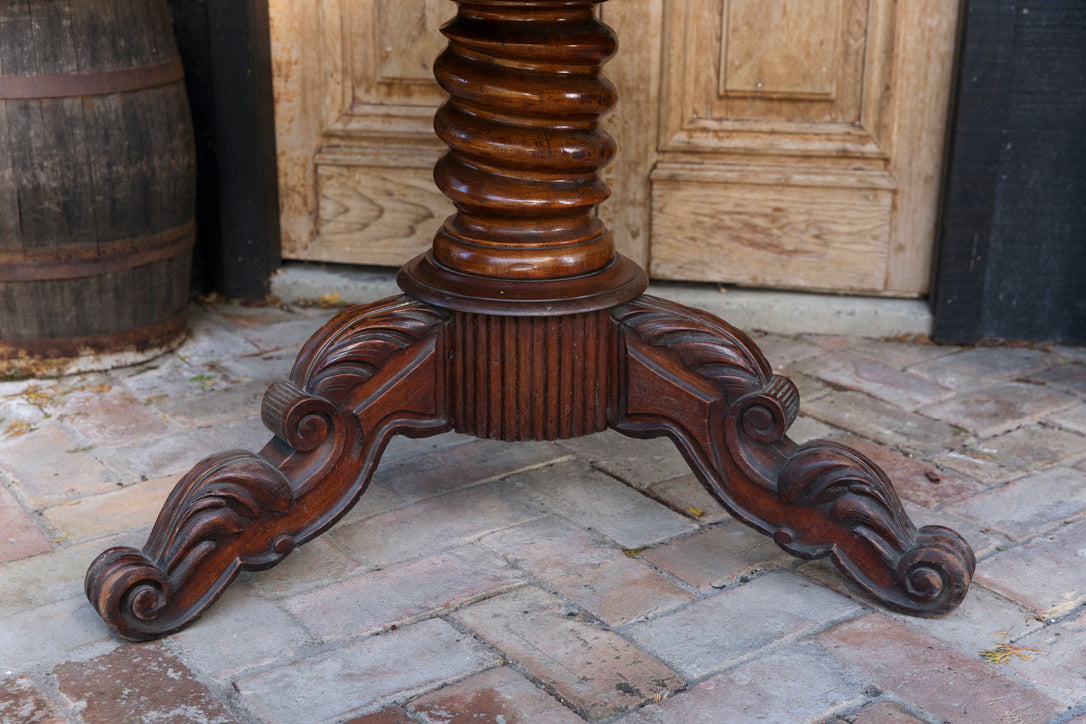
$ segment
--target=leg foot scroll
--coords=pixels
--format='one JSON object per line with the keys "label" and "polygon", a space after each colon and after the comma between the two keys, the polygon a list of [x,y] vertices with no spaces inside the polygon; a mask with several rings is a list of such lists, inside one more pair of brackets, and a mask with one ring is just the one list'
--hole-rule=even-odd
{"label": "leg foot scroll", "polygon": [[197,617],[220,596],[240,570],[272,567],[299,545],[324,532],[349,510],[366,488],[388,439],[396,433],[419,437],[448,430],[443,400],[442,329],[448,315],[408,298],[397,298],[340,313],[311,339],[300,354],[289,382],[274,383],[265,395],[261,418],[276,436],[258,454],[233,450],[204,459],[182,478],[168,498],[143,550],[116,548],[105,551],[92,563],[85,580],[86,595],[111,628],[126,638],[142,641],[175,632]]}
{"label": "leg foot scroll", "polygon": [[845,575],[885,608],[919,616],[941,616],[956,607],[964,597],[976,563],[969,545],[953,530],[936,526],[915,528],[884,472],[858,452],[825,439],[797,445],[784,435],[799,410],[798,392],[790,381],[775,374],[749,337],[711,315],[645,296],[614,310],[625,348],[624,388],[615,429],[640,438],[666,434],[674,440],[706,488],[737,518],[774,538],[783,549],[801,558],[829,557]]}

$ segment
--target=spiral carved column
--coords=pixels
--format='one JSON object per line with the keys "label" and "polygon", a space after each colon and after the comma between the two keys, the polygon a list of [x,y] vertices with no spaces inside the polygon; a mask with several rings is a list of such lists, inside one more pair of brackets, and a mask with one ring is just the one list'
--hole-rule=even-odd
{"label": "spiral carved column", "polygon": [[459,3],[458,15],[442,29],[450,44],[435,64],[435,76],[450,97],[434,118],[437,134],[450,148],[434,169],[435,182],[458,210],[438,231],[431,251],[409,263],[400,273],[400,287],[413,296],[455,310],[490,314],[543,316],[604,310],[635,297],[648,285],[641,268],[616,253],[613,238],[594,211],[611,193],[597,172],[615,156],[615,142],[598,124],[616,102],[615,87],[601,76],[601,67],[614,53],[618,44],[612,31],[594,17],[593,8],[600,0],[521,2],[478,0]]}

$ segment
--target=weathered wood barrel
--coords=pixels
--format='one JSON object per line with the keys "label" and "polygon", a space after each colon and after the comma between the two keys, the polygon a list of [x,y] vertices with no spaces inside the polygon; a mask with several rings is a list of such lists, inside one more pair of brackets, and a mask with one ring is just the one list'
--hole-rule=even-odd
{"label": "weathered wood barrel", "polygon": [[165,0],[0,1],[0,377],[45,375],[105,368],[135,362],[174,347],[186,333],[195,207],[195,161],[192,125],[175,38]]}

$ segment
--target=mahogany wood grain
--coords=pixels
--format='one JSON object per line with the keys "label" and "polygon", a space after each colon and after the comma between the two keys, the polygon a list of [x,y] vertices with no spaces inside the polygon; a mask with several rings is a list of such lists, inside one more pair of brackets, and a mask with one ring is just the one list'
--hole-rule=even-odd
{"label": "mahogany wood grain", "polygon": [[435,63],[435,76],[451,98],[436,112],[435,129],[450,150],[437,163],[434,174],[438,186],[458,210],[437,233],[430,252],[408,264],[400,275],[400,288],[419,298],[456,309],[501,314],[539,314],[547,311],[584,312],[605,309],[643,292],[648,282],[638,267],[616,253],[613,236],[596,215],[596,206],[611,194],[597,172],[614,158],[615,142],[598,124],[617,101],[615,87],[599,73],[618,45],[612,30],[595,18],[594,8],[600,0],[572,2],[509,3],[463,2],[456,17],[441,30],[450,43]]}

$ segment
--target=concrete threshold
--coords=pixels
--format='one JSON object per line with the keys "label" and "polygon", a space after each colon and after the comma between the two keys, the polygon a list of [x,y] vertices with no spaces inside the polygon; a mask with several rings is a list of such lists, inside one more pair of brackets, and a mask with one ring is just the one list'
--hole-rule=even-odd
{"label": "concrete threshold", "polygon": [[[713,284],[664,282],[652,282],[648,293],[715,314],[741,329],[784,335],[811,333],[883,338],[907,335],[931,335],[932,315],[926,300],[915,300],[731,288]],[[338,294],[341,302],[352,304],[368,303],[401,293],[395,282],[395,270],[382,268],[330,265],[295,262],[284,265],[271,279],[271,294],[285,301],[312,300]]]}

